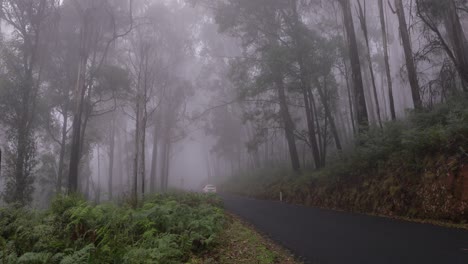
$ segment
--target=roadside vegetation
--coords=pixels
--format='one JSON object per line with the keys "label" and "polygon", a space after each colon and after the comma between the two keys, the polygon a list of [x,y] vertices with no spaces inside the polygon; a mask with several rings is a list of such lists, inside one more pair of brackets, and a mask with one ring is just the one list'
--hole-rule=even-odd
{"label": "roadside vegetation", "polygon": [[300,263],[291,254],[257,232],[251,227],[238,218],[232,215],[227,215],[227,227],[220,235],[219,245],[212,251],[200,258],[196,258],[192,260],[191,264],[212,264],[216,263],[229,264],[270,264],[274,263],[283,264],[293,264]]}
{"label": "roadside vegetation", "polygon": [[218,245],[219,235],[226,224],[224,212],[220,206],[220,202],[216,197],[196,194],[179,194],[177,195],[158,195],[147,198],[141,208],[133,209],[127,205],[118,206],[111,204],[94,205],[78,197],[60,197],[55,199],[49,210],[44,212],[12,207],[0,209],[0,263],[59,263],[63,264],[96,263],[184,263],[194,256],[203,254]]}
{"label": "roadside vegetation", "polygon": [[132,264],[155,263],[168,264],[190,263],[194,264],[203,263],[257,263],[261,264],[278,263],[296,263],[292,257],[232,216],[225,214],[220,199],[214,195],[190,194],[176,193],[178,194],[156,195],[146,198],[140,208],[135,209],[127,204],[118,205],[110,204],[95,205],[79,197],[57,197],[47,211],[36,211],[12,206],[0,209],[0,263],[5,264],[25,263],[30,264],[52,264],[125,263]]}
{"label": "roadside vegetation", "polygon": [[279,193],[282,191],[283,199],[288,202],[335,209],[384,215],[433,220],[465,224],[468,217],[468,205],[466,189],[468,158],[468,101],[466,97],[454,98],[447,103],[436,106],[432,109],[410,114],[407,120],[387,123],[383,130],[371,129],[360,136],[353,151],[337,157],[323,169],[318,171],[303,171],[300,176],[286,169],[273,168],[244,173],[231,178],[222,185],[223,190],[233,193],[267,199],[279,199]]}

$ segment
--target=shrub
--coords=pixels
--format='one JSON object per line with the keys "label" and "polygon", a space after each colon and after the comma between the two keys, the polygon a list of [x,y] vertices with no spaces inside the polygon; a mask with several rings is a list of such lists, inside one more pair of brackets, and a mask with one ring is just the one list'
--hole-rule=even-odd
{"label": "shrub", "polygon": [[0,262],[5,263],[169,263],[181,263],[194,254],[200,254],[217,244],[217,235],[224,226],[224,212],[219,208],[220,202],[216,197],[197,194],[169,194],[148,197],[141,208],[133,209],[126,207],[121,207],[111,204],[93,205],[78,197],[65,196],[56,198],[48,212],[37,212],[24,209],[12,208],[0,208]]}

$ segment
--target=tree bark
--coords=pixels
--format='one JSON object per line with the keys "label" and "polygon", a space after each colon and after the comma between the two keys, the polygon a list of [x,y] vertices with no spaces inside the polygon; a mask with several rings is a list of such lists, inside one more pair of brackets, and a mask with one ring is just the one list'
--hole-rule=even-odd
{"label": "tree bark", "polygon": [[358,131],[356,131],[356,126],[354,113],[353,108],[353,95],[349,81],[349,74],[348,67],[347,63],[343,60],[344,70],[345,79],[347,92],[348,96],[348,101],[350,113],[349,112],[350,116],[351,122],[353,134],[354,134]]}
{"label": "tree bark", "polygon": [[383,6],[383,0],[378,0],[378,4],[380,17],[380,21],[382,36],[384,55],[385,68],[387,81],[388,90],[388,94],[390,106],[391,118],[392,120],[396,120],[396,116],[394,100],[393,93],[393,88],[391,72],[389,60],[388,43],[387,31],[386,27],[385,14]]}
{"label": "tree bark", "polygon": [[[126,171],[127,179],[126,177],[126,182],[128,187],[127,191],[131,192],[132,190],[132,178],[133,180],[132,173],[132,162],[133,164],[131,153],[130,151],[125,151],[125,157]],[[128,140],[128,128],[126,124],[125,125],[123,133],[124,143],[123,145],[125,150],[128,146],[131,141]]]}
{"label": "tree bark", "polygon": [[[85,190],[84,194],[86,199],[89,200],[90,200],[90,184],[92,175],[88,174],[86,176],[86,181]],[[88,163],[88,167],[89,171],[91,171],[89,161]]]}
{"label": "tree bark", "polygon": [[78,76],[76,85],[75,98],[76,102],[72,126],[72,138],[70,156],[69,174],[68,185],[68,194],[78,193],[78,174],[80,158],[81,134],[82,117],[84,105],[85,96],[86,92],[85,77],[86,65],[88,60],[86,55],[80,55],[80,61],[78,71]]}
{"label": "tree bark", "polygon": [[172,146],[170,137],[168,134],[169,138],[168,136],[167,148],[166,157],[165,162],[166,160],[165,170],[165,174],[164,176],[165,180],[165,184],[164,189],[166,193],[168,191],[169,179],[170,170],[170,166],[171,156],[170,158],[171,148]]}
{"label": "tree bark", "polygon": [[100,194],[101,188],[100,184],[101,180],[101,169],[100,162],[101,158],[100,153],[100,145],[97,145],[97,163],[98,167],[97,176],[97,187],[95,195],[95,200],[98,205],[100,202]]}
{"label": "tree bark", "polygon": [[139,150],[139,145],[137,140],[135,140],[135,148],[133,167],[133,180],[132,189],[133,202],[137,202],[138,200],[138,162],[139,158],[138,156],[140,151]]}
{"label": "tree bark", "polygon": [[117,147],[116,145],[117,162],[117,166],[116,168],[119,181],[118,188],[119,186],[118,190],[121,194],[125,191],[123,187],[124,185],[126,172],[126,168],[124,166],[126,163],[124,156],[124,152],[126,153],[129,151],[124,147],[126,142],[123,138],[122,135],[122,131],[119,127],[117,121],[116,123],[116,132],[115,130],[116,136],[116,141]]}
{"label": "tree bark", "polygon": [[403,5],[402,0],[395,0],[395,5],[398,18],[399,22],[399,28],[405,55],[406,66],[408,74],[408,78],[410,83],[414,106],[417,110],[422,108],[422,102],[420,94],[420,88],[417,75],[416,67],[414,62],[414,58],[412,50],[410,37],[406,21],[405,13]]}
{"label": "tree bark", "polygon": [[[317,81],[317,87],[322,104],[324,107],[325,114],[327,118],[330,123],[330,127],[336,146],[337,150],[342,151],[342,147],[338,132],[336,125],[335,120],[331,111],[330,106],[328,101],[328,97],[326,93],[327,88],[327,84],[326,75],[324,78],[323,85],[323,89],[322,91],[322,86],[318,80]],[[326,141],[326,136],[325,138],[325,143]]]}
{"label": "tree bark", "polygon": [[455,58],[455,64],[464,84],[463,86],[466,91],[468,84],[468,42],[464,33],[457,10],[454,0],[449,0],[446,7],[444,14],[444,20],[445,28],[448,34],[454,52]]}
{"label": "tree bark", "polygon": [[153,147],[151,163],[150,182],[150,192],[152,193],[156,192],[157,172],[157,165],[158,151],[159,127],[159,123],[158,125],[156,121],[153,134]]}
{"label": "tree bark", "polygon": [[145,151],[146,145],[145,147],[146,137],[146,113],[144,110],[144,112],[141,124],[141,132],[139,140],[140,148],[140,153],[139,158],[140,156],[139,167],[139,177],[141,180],[141,193],[143,197],[145,194],[145,184],[146,176],[145,169],[146,171],[145,162]]}
{"label": "tree bark", "polygon": [[113,115],[111,122],[109,138],[109,153],[108,151],[109,158],[108,179],[108,186],[109,200],[113,200],[113,175],[114,169],[113,171],[114,166],[114,162],[115,144],[115,128],[116,118],[116,114],[115,112],[111,114]]}
{"label": "tree bark", "polygon": [[[359,17],[361,28],[362,29],[366,45],[367,51],[366,55],[368,63],[369,70],[371,75],[371,79],[373,90],[374,99],[376,107],[376,110],[378,121],[380,128],[383,128],[379,102],[378,97],[376,84],[373,66],[372,63],[371,52],[370,48],[368,32],[367,21],[365,10],[364,11],[360,1],[361,0],[358,0],[359,13]],[[367,7],[365,5],[364,10]],[[366,4],[364,0],[364,5]]]}
{"label": "tree bark", "polygon": [[62,129],[61,139],[60,150],[59,163],[58,170],[57,189],[56,191],[59,195],[62,191],[62,183],[64,164],[64,160],[66,147],[67,131],[68,121],[69,99],[68,94],[65,98],[64,106],[62,110],[62,116],[63,120]]}
{"label": "tree bark", "polygon": [[325,166],[326,162],[327,153],[327,149],[328,143],[327,145],[328,131],[328,124],[329,118],[328,120],[328,115],[325,115],[324,122],[323,131],[323,135],[324,141],[323,139],[322,154],[322,162]]}
{"label": "tree bark", "polygon": [[161,180],[161,189],[162,193],[167,191],[168,183],[169,160],[170,146],[170,137],[169,132],[170,134],[170,129],[166,126],[163,137],[164,139],[162,151],[161,156],[161,176],[160,174]]}
{"label": "tree bark", "polygon": [[[140,107],[141,102],[139,90],[137,93],[137,97],[136,102],[137,100],[136,109],[136,116],[135,133],[134,144],[133,173],[133,192],[132,190],[133,201],[136,206],[138,199],[138,178],[140,154],[140,137],[141,129],[140,131],[141,121],[141,105]],[[139,80],[137,86],[139,87],[140,85]]]}
{"label": "tree bark", "polygon": [[323,153],[324,155],[323,150],[322,145],[323,147],[322,141],[323,143],[322,136],[321,127],[319,118],[319,114],[317,109],[314,95],[312,90],[308,88],[308,92],[309,102],[313,111],[314,117],[315,115],[314,121],[315,119],[315,125],[317,132],[319,151],[320,155],[318,155],[322,158],[320,159],[321,167],[322,167],[326,164],[322,161],[324,160]]}
{"label": "tree bark", "polygon": [[368,128],[368,114],[366,105],[366,101],[364,93],[364,88],[363,84],[361,68],[355,31],[351,8],[349,0],[339,0],[343,10],[343,14],[346,33],[348,39],[349,49],[349,53],[351,64],[354,93],[356,99],[354,101],[356,105],[357,119],[359,126],[359,130],[366,129]]}
{"label": "tree bark", "polygon": [[276,84],[278,92],[278,96],[280,104],[280,110],[283,122],[285,133],[286,138],[288,145],[292,167],[293,170],[298,173],[300,172],[300,163],[296,145],[294,131],[294,124],[289,111],[286,97],[284,84],[283,80],[283,76],[280,74],[275,74],[276,76],[275,84]]}

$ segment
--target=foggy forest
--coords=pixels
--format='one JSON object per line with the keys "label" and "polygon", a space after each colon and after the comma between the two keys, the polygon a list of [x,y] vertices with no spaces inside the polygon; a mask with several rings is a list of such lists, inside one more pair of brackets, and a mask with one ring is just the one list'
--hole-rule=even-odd
{"label": "foggy forest", "polygon": [[[0,263],[308,263],[314,259],[328,263],[468,263],[468,225],[468,0],[0,0]],[[446,228],[446,237],[427,227],[427,240],[411,233],[419,227],[398,228],[383,222],[380,227],[369,219],[369,231],[383,233],[395,230],[394,246],[403,240],[426,249],[424,255],[415,248],[413,256],[402,249],[385,249],[359,231],[362,245],[353,253],[343,249],[355,243],[341,238],[315,246],[316,232],[346,225],[357,232],[342,216],[314,215],[312,222],[299,221],[315,208],[373,215],[423,222]],[[304,232],[287,231],[289,238],[276,233],[280,226],[297,226]],[[439,252],[441,245],[453,242],[454,251]],[[338,248],[333,254],[321,249],[329,245]],[[237,249],[239,240],[245,241],[245,249]],[[300,212],[290,204],[304,205]],[[264,206],[260,201],[279,201]],[[398,262],[390,262],[396,253]]]}

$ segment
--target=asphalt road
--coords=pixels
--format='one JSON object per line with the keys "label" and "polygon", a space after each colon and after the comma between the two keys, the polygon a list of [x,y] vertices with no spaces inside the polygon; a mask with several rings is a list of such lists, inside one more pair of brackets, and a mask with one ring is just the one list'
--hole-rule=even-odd
{"label": "asphalt road", "polygon": [[290,205],[278,202],[257,200],[228,195],[222,195],[226,209],[250,223],[258,230],[303,259],[305,263],[332,264],[359,264],[370,263],[374,264],[395,263],[399,264],[412,263],[468,264],[468,231],[439,227],[427,224],[421,224],[371,216],[326,210],[301,206]]}

